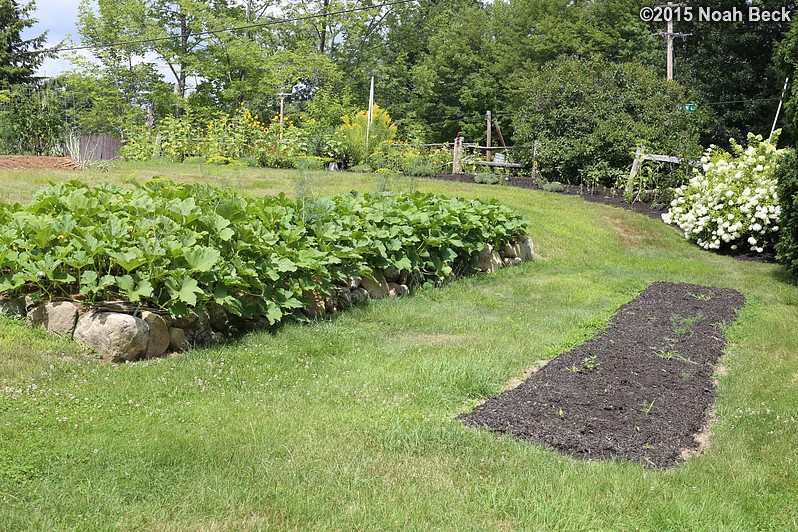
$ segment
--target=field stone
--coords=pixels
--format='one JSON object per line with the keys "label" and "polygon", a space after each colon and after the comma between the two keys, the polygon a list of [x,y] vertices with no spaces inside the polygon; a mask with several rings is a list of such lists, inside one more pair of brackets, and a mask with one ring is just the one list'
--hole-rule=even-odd
{"label": "field stone", "polygon": [[523,262],[521,258],[520,257],[516,257],[512,259],[511,260],[512,265],[518,265],[522,263]]}
{"label": "field stone", "polygon": [[359,276],[352,276],[348,277],[348,288],[352,290],[359,288],[361,285],[362,278]]}
{"label": "field stone", "polygon": [[502,262],[499,253],[495,251],[492,245],[487,244],[478,255],[476,264],[478,269],[487,273],[492,273],[500,269],[502,265]]}
{"label": "field stone", "polygon": [[367,290],[363,288],[356,288],[358,289],[351,290],[350,293],[351,300],[353,305],[366,301],[369,301],[370,297]]}
{"label": "field stone", "polygon": [[336,302],[336,306],[341,309],[349,308],[352,304],[352,298],[351,291],[345,288],[341,288],[336,290],[335,296]]}
{"label": "field stone", "polygon": [[388,293],[389,297],[396,297],[398,294],[399,289],[399,285],[397,283],[393,282],[389,282],[388,285],[389,289]]}
{"label": "field stone", "polygon": [[26,308],[25,299],[20,297],[13,299],[0,301],[0,315],[4,315],[17,318],[22,318],[26,316]]}
{"label": "field stone", "polygon": [[521,247],[521,252],[519,255],[523,261],[534,261],[534,246],[533,242],[530,237],[527,236],[521,239],[519,243]]}
{"label": "field stone", "polygon": [[368,277],[363,277],[362,282],[362,287],[365,288],[371,298],[378,299],[386,297],[389,292],[389,287],[382,272],[378,270],[374,270],[373,275],[373,279]]}
{"label": "field stone", "polygon": [[141,314],[141,319],[145,321],[149,327],[149,334],[148,345],[146,354],[146,358],[154,358],[162,356],[167,350],[170,344],[169,327],[165,319],[160,315],[154,312],[144,310]]}
{"label": "field stone", "polygon": [[504,246],[503,251],[503,255],[505,259],[512,259],[517,257],[518,255],[516,251],[515,246],[508,244]]}
{"label": "field stone", "polygon": [[408,286],[405,284],[400,284],[397,290],[397,295],[400,296],[404,296],[409,295],[410,291]]}
{"label": "field stone", "polygon": [[183,328],[189,345],[194,346],[203,346],[211,344],[213,341],[213,332],[210,325],[210,318],[207,312],[200,310],[200,312],[194,315],[197,316],[196,320],[187,327]]}
{"label": "field stone", "polygon": [[324,298],[325,309],[328,314],[336,314],[339,310],[335,299],[331,297]]}
{"label": "field stone", "polygon": [[117,362],[133,361],[146,355],[148,346],[149,326],[144,320],[127,314],[107,312],[90,312],[81,317],[77,324],[74,334],[75,340],[85,346],[93,349],[104,358]]}
{"label": "field stone", "polygon": [[31,324],[35,326],[40,326],[52,333],[60,335],[72,335],[78,320],[78,309],[73,303],[65,301],[49,302],[34,307],[28,314]]}
{"label": "field stone", "polygon": [[168,350],[176,352],[182,352],[186,351],[191,347],[186,337],[184,329],[173,327],[168,328],[169,342]]}
{"label": "field stone", "polygon": [[397,282],[399,279],[401,274],[400,270],[395,267],[391,265],[384,269],[383,272],[384,277],[387,282]]}
{"label": "field stone", "polygon": [[184,316],[172,316],[172,326],[182,329],[186,329],[190,327],[199,319],[199,315],[193,310],[189,310],[188,314]]}
{"label": "field stone", "polygon": [[305,293],[303,299],[305,304],[304,311],[307,316],[312,319],[320,318],[324,316],[326,311],[326,305],[325,300],[317,290],[312,290]]}

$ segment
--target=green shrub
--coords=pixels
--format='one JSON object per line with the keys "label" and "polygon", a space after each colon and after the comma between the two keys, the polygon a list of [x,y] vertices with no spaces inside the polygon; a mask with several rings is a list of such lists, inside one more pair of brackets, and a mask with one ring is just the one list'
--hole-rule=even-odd
{"label": "green shrub", "polygon": [[200,164],[204,164],[207,162],[205,157],[199,156],[191,156],[193,157],[188,157],[183,160],[183,164],[193,164],[195,165]]}
{"label": "green shrub", "polygon": [[556,182],[549,182],[542,185],[541,189],[547,192],[560,193],[565,191],[565,187],[562,183],[554,181]]}
{"label": "green shrub", "polygon": [[457,263],[468,265],[486,242],[498,247],[525,233],[526,223],[511,210],[496,203],[445,197],[419,193],[401,195],[352,193],[345,196],[308,202],[307,198],[292,200],[283,195],[252,200],[229,191],[199,184],[178,184],[158,178],[131,189],[105,184],[92,187],[76,181],[55,184],[38,192],[27,206],[0,204],[0,297],[14,297],[23,293],[35,293],[43,299],[70,298],[79,293],[88,301],[123,298],[162,308],[180,316],[193,307],[215,304],[245,318],[264,317],[273,325],[289,315],[299,316],[303,296],[311,289],[329,293],[336,283],[343,284],[349,275],[367,275],[375,268],[394,267],[406,273],[419,273],[431,281],[446,279]]}
{"label": "green shrub", "polygon": [[649,152],[693,158],[700,156],[699,131],[705,118],[701,109],[694,113],[688,113],[681,107],[688,99],[685,89],[673,81],[667,81],[647,67],[630,63],[616,63],[598,59],[563,59],[548,63],[541,70],[533,72],[521,85],[520,94],[526,102],[513,119],[516,143],[536,147],[518,156],[537,159],[542,172],[566,183],[613,186],[621,169],[629,169],[637,146],[644,144]]}
{"label": "green shrub", "polygon": [[760,254],[774,244],[779,226],[780,208],[777,194],[775,172],[783,157],[785,151],[777,149],[778,132],[772,138],[763,141],[761,136],[748,135],[749,146],[745,149],[730,138],[732,153],[727,153],[716,146],[711,146],[702,158],[702,170],[696,170],[695,175],[687,184],[675,189],[670,210],[661,216],[666,223],[678,225],[684,232],[684,236],[705,249],[737,251],[741,247]]}
{"label": "green shrub", "polygon": [[779,237],[776,248],[778,262],[784,265],[792,275],[798,277],[798,155],[794,150],[790,150],[776,171],[777,187],[777,194],[780,200],[781,213]]}
{"label": "green shrub", "polygon": [[360,164],[366,161],[367,155],[371,153],[382,143],[392,141],[396,134],[397,128],[393,123],[387,111],[374,104],[371,125],[368,129],[369,136],[367,148],[366,141],[368,111],[364,110],[359,112],[353,118],[342,116],[343,125],[339,126],[329,143],[331,154],[343,167],[347,167]]}
{"label": "green shrub", "polygon": [[474,177],[474,182],[481,184],[497,184],[500,180],[498,176],[492,173],[488,172],[477,173]]}

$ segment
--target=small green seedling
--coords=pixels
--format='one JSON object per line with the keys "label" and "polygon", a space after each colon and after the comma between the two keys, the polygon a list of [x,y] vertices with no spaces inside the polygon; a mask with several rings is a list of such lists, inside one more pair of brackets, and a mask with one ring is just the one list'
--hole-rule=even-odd
{"label": "small green seedling", "polygon": [[573,365],[566,367],[566,370],[572,373],[577,373],[581,371],[581,369],[578,365],[574,364]]}
{"label": "small green seedling", "polygon": [[694,294],[690,293],[689,295],[697,300],[702,301],[708,301],[712,299],[712,296],[711,296],[707,294]]}
{"label": "small green seedling", "polygon": [[646,415],[649,415],[654,406],[655,401],[653,400],[649,403],[643,403],[642,410],[640,411]]}
{"label": "small green seedling", "polygon": [[674,351],[666,351],[662,350],[657,353],[657,356],[665,360],[671,360],[675,359],[683,362],[688,363],[696,364],[696,362],[692,360],[688,357],[686,357]]}
{"label": "small green seedling", "polygon": [[561,407],[558,412],[559,417],[562,419],[566,418],[565,417],[565,413]]}
{"label": "small green seedling", "polygon": [[582,359],[582,363],[585,369],[590,370],[595,370],[599,365],[596,355],[585,357]]}
{"label": "small green seedling", "polygon": [[647,442],[643,444],[642,448],[646,450],[649,450],[653,448],[653,445]]}

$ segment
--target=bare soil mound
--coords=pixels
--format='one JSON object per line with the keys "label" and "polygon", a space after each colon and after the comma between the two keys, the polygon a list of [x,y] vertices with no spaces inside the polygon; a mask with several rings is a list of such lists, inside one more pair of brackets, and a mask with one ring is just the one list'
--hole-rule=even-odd
{"label": "bare soil mound", "polygon": [[678,283],[657,282],[653,284],[629,303],[620,308],[601,335],[556,358],[517,387],[492,398],[460,418],[468,424],[539,442],[577,457],[590,459],[623,458],[656,467],[674,466],[686,458],[686,451],[698,449],[697,436],[708,423],[708,416],[714,397],[713,373],[725,344],[723,325],[732,323],[745,298],[734,290]]}
{"label": "bare soil mound", "polygon": [[37,156],[0,156],[0,169],[78,169],[78,165],[71,158],[65,157]]}

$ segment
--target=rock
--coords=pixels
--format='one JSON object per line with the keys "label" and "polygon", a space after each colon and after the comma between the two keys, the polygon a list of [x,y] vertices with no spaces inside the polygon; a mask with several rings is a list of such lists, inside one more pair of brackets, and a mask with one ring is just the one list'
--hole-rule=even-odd
{"label": "rock", "polygon": [[400,284],[396,294],[399,296],[404,296],[409,295],[410,292],[409,287],[405,284]]}
{"label": "rock", "polygon": [[388,285],[389,289],[388,293],[389,297],[396,297],[398,294],[399,286],[398,284],[393,282],[389,282]]}
{"label": "rock", "polygon": [[149,328],[149,338],[145,358],[154,358],[162,356],[167,350],[170,344],[169,327],[164,317],[154,312],[144,310],[141,314],[141,319],[145,321]]}
{"label": "rock", "polygon": [[352,290],[353,290],[361,286],[362,277],[358,276],[351,276],[349,277],[348,278],[348,288]]}
{"label": "rock", "polygon": [[534,261],[534,245],[530,237],[527,236],[520,240],[519,243],[521,248],[521,252],[518,256],[524,261]]}
{"label": "rock", "polygon": [[362,282],[362,287],[366,289],[370,297],[374,299],[378,299],[386,297],[389,292],[389,287],[382,273],[378,270],[374,270],[373,275],[373,279],[368,277],[363,277]]}
{"label": "rock", "polygon": [[117,362],[133,361],[146,355],[148,346],[149,330],[148,324],[143,320],[127,314],[106,312],[91,312],[84,315],[78,322],[73,336],[77,341],[85,346],[93,349],[104,358]]}
{"label": "rock", "polygon": [[522,263],[523,262],[521,258],[520,257],[516,257],[512,259],[511,260],[512,265],[518,265]]}
{"label": "rock", "polygon": [[395,282],[399,280],[401,274],[400,270],[393,266],[389,266],[383,270],[383,274],[386,281],[390,283],[391,282]]}
{"label": "rock", "polygon": [[225,333],[219,332],[213,332],[212,335],[212,343],[216,344],[224,341],[226,337]]}
{"label": "rock", "polygon": [[487,244],[478,255],[476,264],[478,269],[487,273],[492,273],[501,268],[502,264],[501,258],[498,253],[494,250],[492,245]]}
{"label": "rock", "polygon": [[312,290],[305,293],[303,298],[305,303],[304,312],[309,318],[314,319],[321,318],[325,315],[326,309],[325,299],[322,296],[320,292],[316,290]]}
{"label": "rock", "polygon": [[353,305],[366,301],[370,299],[368,292],[363,288],[358,288],[350,291],[350,297]]}
{"label": "rock", "polygon": [[515,258],[521,258],[522,251],[520,243],[517,242],[513,244],[513,249],[515,254]]}
{"label": "rock", "polygon": [[353,304],[352,299],[351,290],[344,288],[336,290],[335,296],[336,300],[336,306],[341,309],[344,309],[349,307]]}
{"label": "rock", "polygon": [[229,332],[232,326],[232,322],[231,315],[222,307],[218,305],[215,305],[209,309],[209,323],[212,331],[225,333]]}
{"label": "rock", "polygon": [[324,299],[324,303],[326,311],[328,314],[332,315],[336,314],[339,310],[335,299],[330,297]]}
{"label": "rock", "polygon": [[28,316],[32,325],[43,327],[52,333],[60,335],[71,335],[75,329],[76,324],[78,320],[78,309],[73,303],[65,301],[58,302],[50,302],[38,305],[29,312]]}
{"label": "rock", "polygon": [[512,259],[517,257],[518,256],[516,252],[515,247],[512,245],[508,244],[504,246],[503,251],[503,257],[506,259]]}
{"label": "rock", "polygon": [[196,320],[187,327],[183,328],[189,345],[194,346],[203,346],[211,344],[213,340],[212,334],[213,332],[210,325],[210,318],[207,312],[201,309],[196,315],[197,316]]}
{"label": "rock", "polygon": [[0,301],[0,315],[4,315],[16,318],[24,318],[27,313],[25,299],[21,297],[13,299]]}
{"label": "rock", "polygon": [[193,325],[199,318],[199,315],[193,310],[189,310],[188,314],[184,316],[172,316],[172,326],[177,328],[186,329]]}
{"label": "rock", "polygon": [[179,352],[186,351],[191,347],[186,337],[185,331],[182,329],[174,327],[170,327],[168,331],[169,337],[169,345],[168,347],[170,351]]}
{"label": "rock", "polygon": [[504,258],[502,261],[503,265],[506,266],[510,266],[512,265],[512,261],[513,259],[508,258]]}

